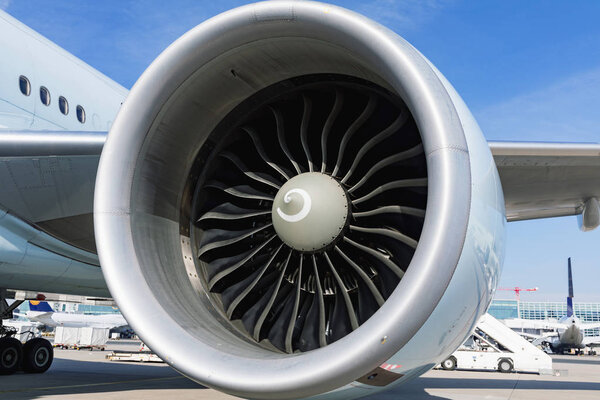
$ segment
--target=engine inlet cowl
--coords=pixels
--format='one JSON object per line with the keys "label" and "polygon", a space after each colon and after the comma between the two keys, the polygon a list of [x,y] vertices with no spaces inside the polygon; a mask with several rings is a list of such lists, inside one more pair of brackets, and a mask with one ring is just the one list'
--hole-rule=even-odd
{"label": "engine inlet cowl", "polygon": [[243,6],[210,19],[181,37],[156,59],[135,84],[114,123],[102,153],[95,191],[94,223],[100,261],[109,289],[131,326],[158,355],[179,371],[203,384],[241,397],[281,399],[307,397],[343,386],[367,374],[399,351],[425,323],[445,291],[461,254],[469,218],[471,188],[470,165],[463,129],[450,94],[427,59],[396,34],[357,14],[335,6],[309,2],[272,1]]}

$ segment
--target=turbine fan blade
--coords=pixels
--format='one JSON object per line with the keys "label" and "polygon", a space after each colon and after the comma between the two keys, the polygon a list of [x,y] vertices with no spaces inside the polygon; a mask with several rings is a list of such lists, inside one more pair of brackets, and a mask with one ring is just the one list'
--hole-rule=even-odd
{"label": "turbine fan blade", "polygon": [[[212,302],[231,323],[231,327],[262,346],[290,354],[324,347],[349,334],[370,318],[393,293],[408,267],[415,250],[424,221],[427,191],[426,160],[416,127],[407,109],[400,101],[391,101],[389,92],[373,88],[373,84],[361,85],[354,79],[343,82],[324,82],[290,87],[290,92],[267,102],[252,103],[250,114],[229,121],[231,128],[215,146],[225,165],[217,163],[199,178],[198,187],[216,192],[203,192],[194,208],[201,211],[196,214],[196,253],[201,263],[199,270]],[[306,175],[297,181],[301,185],[311,179],[310,174],[327,174],[341,185],[348,202],[337,204],[348,215],[336,236],[313,253],[307,253],[301,245],[295,248],[273,224],[271,217],[282,187],[296,187],[287,183],[295,179],[297,174]],[[293,229],[290,234],[306,235],[311,233]],[[316,203],[326,201],[317,197],[311,199]],[[400,193],[403,206],[397,203]],[[396,155],[394,149],[403,149]]]}
{"label": "turbine fan blade", "polygon": [[220,190],[228,194],[237,198],[245,199],[250,200],[258,200],[273,201],[274,197],[264,192],[258,190],[250,186],[246,185],[229,186],[219,182],[211,181],[205,185],[205,188],[212,188]]}
{"label": "turbine fan blade", "polygon": [[322,160],[321,173],[325,173],[327,169],[327,146],[328,138],[334,123],[342,108],[344,100],[344,97],[342,93],[339,89],[336,89],[335,94],[335,101],[332,109],[324,125],[321,135]]}
{"label": "turbine fan blade", "polygon": [[203,214],[196,222],[199,222],[211,219],[222,220],[236,220],[243,219],[265,215],[270,214],[270,210],[254,210],[241,208],[234,205],[230,203],[224,203]]}

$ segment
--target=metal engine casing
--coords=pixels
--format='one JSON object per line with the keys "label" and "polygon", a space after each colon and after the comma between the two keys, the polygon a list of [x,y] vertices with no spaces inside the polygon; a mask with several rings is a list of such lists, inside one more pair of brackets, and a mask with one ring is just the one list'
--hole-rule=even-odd
{"label": "metal engine casing", "polygon": [[[94,212],[95,232],[102,269],[111,292],[131,326],[162,359],[187,376],[203,384],[241,397],[278,399],[309,397],[346,399],[375,393],[426,371],[459,346],[486,309],[496,286],[504,251],[504,203],[498,176],[489,148],[470,112],[448,82],[420,53],[393,32],[357,14],[335,6],[310,2],[274,1],[249,5],[221,14],[194,28],[163,52],[136,83],[118,115],[102,153],[96,185]],[[429,182],[426,217],[420,241],[406,274],[384,305],[358,329],[328,346],[304,353],[286,354],[266,350],[236,333],[213,307],[194,269],[189,234],[185,229],[187,188],[195,159],[208,134],[232,108],[261,89],[296,76],[318,73],[344,74],[371,81],[399,95],[406,102],[421,134],[426,156]],[[392,372],[404,375],[386,387],[353,382],[385,362],[400,366]]]}

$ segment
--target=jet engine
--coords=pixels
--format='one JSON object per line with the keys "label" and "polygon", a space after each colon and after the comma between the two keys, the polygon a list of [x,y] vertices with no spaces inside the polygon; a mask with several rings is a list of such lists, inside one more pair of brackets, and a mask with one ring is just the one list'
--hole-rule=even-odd
{"label": "jet engine", "polygon": [[462,343],[491,299],[502,263],[505,225],[504,203],[496,168],[487,144],[471,114],[453,88],[422,54],[393,32],[356,13],[335,6],[311,2],[271,1],[239,7],[206,21],[177,40],[156,59],[135,84],[114,123],[102,153],[96,184],[94,214],[96,240],[103,272],[111,292],[131,326],[160,357],[183,374],[203,384],[237,396],[259,399],[314,398],[355,398],[389,388],[422,373],[444,359]]}

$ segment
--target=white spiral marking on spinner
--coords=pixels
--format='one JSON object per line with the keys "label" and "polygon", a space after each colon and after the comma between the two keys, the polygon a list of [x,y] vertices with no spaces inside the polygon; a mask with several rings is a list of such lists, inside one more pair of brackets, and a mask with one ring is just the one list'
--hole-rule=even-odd
{"label": "white spiral marking on spinner", "polygon": [[281,218],[288,222],[297,222],[305,218],[309,213],[311,209],[312,203],[311,197],[309,195],[306,191],[302,189],[297,188],[289,190],[285,195],[283,199],[286,204],[290,203],[292,201],[291,194],[296,193],[300,195],[303,200],[303,204],[302,208],[298,213],[291,215],[285,213],[278,207],[276,211]]}

